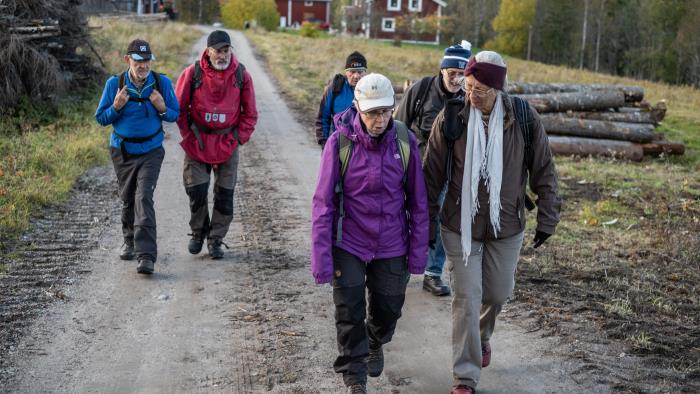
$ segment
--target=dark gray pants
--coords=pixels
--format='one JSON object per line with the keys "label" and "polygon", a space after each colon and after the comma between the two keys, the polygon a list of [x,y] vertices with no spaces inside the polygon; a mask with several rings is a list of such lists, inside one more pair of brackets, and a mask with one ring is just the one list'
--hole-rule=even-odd
{"label": "dark gray pants", "polygon": [[[410,276],[405,256],[373,260],[367,264],[355,256],[341,249],[334,248],[333,253],[334,266],[333,295],[339,355],[334,364],[334,370],[338,373],[342,373],[345,385],[367,383],[367,359],[369,347],[376,348],[391,341],[404,303],[407,284]],[[366,303],[365,289],[369,290]]]}
{"label": "dark gray pants", "polygon": [[111,148],[111,157],[118,181],[119,195],[122,202],[122,210],[121,217],[123,234],[125,242],[133,242],[135,255],[139,259],[149,259],[155,262],[157,257],[157,244],[156,221],[153,197],[165,152],[161,147],[142,155],[129,155],[125,159],[119,149]]}
{"label": "dark gray pants", "polygon": [[[207,237],[211,239],[223,239],[227,233],[233,218],[233,207],[235,186],[237,179],[237,169],[239,157],[238,149],[236,149],[229,160],[219,165],[207,164],[194,160],[185,154],[183,174],[184,185],[190,200],[190,227],[194,235],[203,239]],[[208,204],[208,190],[212,169],[215,177],[214,194],[214,205],[210,219]]]}

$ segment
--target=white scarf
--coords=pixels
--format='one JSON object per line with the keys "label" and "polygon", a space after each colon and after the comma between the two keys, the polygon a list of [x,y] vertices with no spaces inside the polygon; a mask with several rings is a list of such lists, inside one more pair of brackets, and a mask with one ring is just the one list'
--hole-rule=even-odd
{"label": "white scarf", "polygon": [[472,224],[479,209],[478,194],[479,180],[484,178],[489,192],[490,222],[496,235],[500,230],[500,217],[501,203],[500,196],[503,167],[503,130],[504,110],[502,93],[498,92],[494,107],[489,117],[488,128],[488,143],[482,119],[482,112],[473,106],[470,107],[469,119],[467,129],[467,143],[461,195],[461,238],[465,267],[471,252],[472,234]]}

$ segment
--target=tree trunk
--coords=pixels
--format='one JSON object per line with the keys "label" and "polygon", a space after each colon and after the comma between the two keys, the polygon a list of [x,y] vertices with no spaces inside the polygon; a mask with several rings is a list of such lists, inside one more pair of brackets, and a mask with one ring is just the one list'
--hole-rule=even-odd
{"label": "tree trunk", "polygon": [[540,113],[547,112],[562,112],[570,110],[581,111],[587,111],[622,107],[625,103],[625,97],[623,93],[619,91],[589,91],[591,90],[574,93],[529,94],[521,94],[520,97],[526,100]]}
{"label": "tree trunk", "polygon": [[559,114],[550,114],[541,116],[543,126],[548,134],[573,136],[591,138],[619,140],[637,142],[643,143],[650,142],[655,138],[654,126],[651,124],[613,122],[572,118]]}
{"label": "tree trunk", "polygon": [[643,144],[642,147],[645,155],[659,156],[660,154],[664,153],[668,155],[683,155],[685,151],[685,146],[683,142],[675,141],[668,141],[663,140],[659,141],[654,141],[650,143]]}
{"label": "tree trunk", "polygon": [[605,140],[574,137],[549,136],[549,143],[552,153],[559,155],[572,155],[602,157],[612,157],[635,161],[641,161],[643,157],[644,153],[643,149],[641,145],[626,141]]}
{"label": "tree trunk", "polygon": [[[643,111],[639,110],[634,112],[574,112],[570,111],[561,113],[561,116],[577,119],[597,120],[601,121],[614,122],[637,123],[643,123],[657,125],[663,118],[659,119],[658,114],[652,111]],[[542,117],[556,116],[557,115],[543,114]]]}
{"label": "tree trunk", "polygon": [[587,32],[587,23],[589,0],[584,0],[584,14],[583,18],[582,37],[582,43],[580,53],[580,58],[579,69],[583,69],[583,66],[585,51]]}
{"label": "tree trunk", "polygon": [[566,93],[585,92],[592,91],[596,92],[603,91],[619,91],[623,92],[626,102],[635,102],[642,101],[644,96],[644,89],[640,86],[605,84],[579,84],[557,83],[535,83],[509,82],[507,91],[511,94],[536,94],[559,93]]}
{"label": "tree trunk", "polygon": [[597,29],[596,45],[595,60],[595,69],[594,67],[595,72],[598,72],[599,68],[600,43],[602,21],[604,13],[605,5],[605,0],[601,0],[599,14],[598,12]]}

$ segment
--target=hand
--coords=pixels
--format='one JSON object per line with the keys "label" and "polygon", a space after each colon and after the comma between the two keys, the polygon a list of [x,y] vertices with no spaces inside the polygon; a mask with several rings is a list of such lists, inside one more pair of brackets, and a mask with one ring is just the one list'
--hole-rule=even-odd
{"label": "hand", "polygon": [[167,109],[162,96],[158,91],[154,89],[150,95],[149,98],[150,101],[154,106],[157,109],[158,113],[162,113],[166,112]]}
{"label": "hand", "polygon": [[534,236],[533,243],[534,243],[533,248],[537,248],[543,244],[550,236],[552,235],[541,231],[536,231],[535,238]]}
{"label": "hand", "polygon": [[428,241],[428,245],[430,249],[434,250],[435,249],[436,239],[432,239]]}
{"label": "hand", "polygon": [[327,139],[323,138],[323,139],[318,140],[318,144],[322,147],[322,150],[325,146]]}
{"label": "hand", "polygon": [[123,107],[127,103],[129,99],[126,85],[121,88],[123,89],[118,91],[113,103],[113,108],[114,106],[115,110],[120,111]]}

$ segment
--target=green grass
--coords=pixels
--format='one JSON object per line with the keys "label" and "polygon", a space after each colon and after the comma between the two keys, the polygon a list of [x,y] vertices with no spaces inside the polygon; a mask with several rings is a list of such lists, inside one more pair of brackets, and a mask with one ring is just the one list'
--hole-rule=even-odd
{"label": "green grass", "polygon": [[[78,91],[72,92],[51,103],[31,103],[24,99],[16,109],[5,110],[0,118],[0,239],[12,238],[27,229],[29,217],[43,206],[65,200],[78,176],[91,167],[108,162],[108,136],[111,129],[100,127],[93,118],[104,82],[101,80]],[[125,67],[122,56],[129,41],[137,37],[142,37],[150,41],[158,60],[153,66],[155,70],[172,75],[178,75],[193,43],[200,35],[196,30],[183,24],[173,23],[142,24],[121,20],[92,18],[90,22],[94,46],[106,64],[108,74],[118,73]]]}

